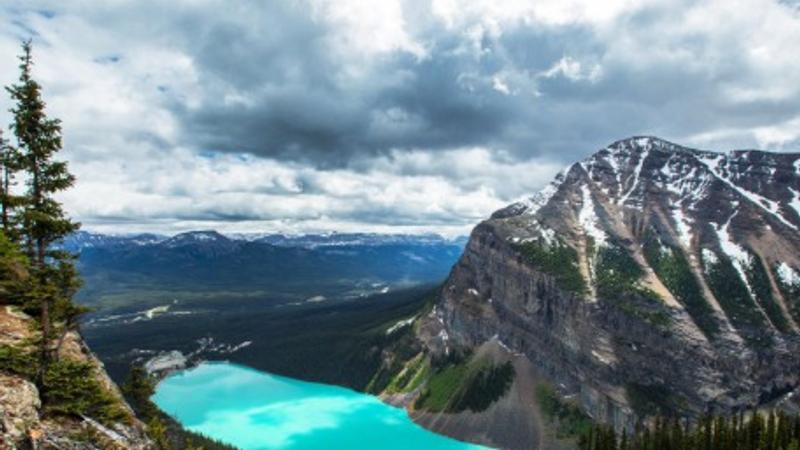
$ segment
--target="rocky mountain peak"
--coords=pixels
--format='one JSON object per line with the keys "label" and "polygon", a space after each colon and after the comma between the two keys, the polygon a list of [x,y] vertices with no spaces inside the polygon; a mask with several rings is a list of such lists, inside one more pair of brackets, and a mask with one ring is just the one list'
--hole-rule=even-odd
{"label": "rocky mountain peak", "polygon": [[680,414],[697,415],[709,411],[727,412],[776,399],[800,384],[800,232],[800,154],[742,150],[723,153],[692,149],[653,137],[633,137],[615,142],[565,169],[538,194],[500,210],[475,228],[464,254],[444,288],[425,339],[434,351],[474,346],[495,337],[540,366],[548,377],[563,385],[563,394],[578,394],[587,413],[620,426],[646,414],[638,400],[637,385],[647,392],[662,392],[669,401],[658,406]]}
{"label": "rocky mountain peak", "polygon": [[230,240],[227,237],[214,230],[201,230],[199,231],[191,231],[178,234],[166,241],[166,243],[191,242],[195,242],[199,241],[204,242],[225,242]]}
{"label": "rocky mountain peak", "polygon": [[212,230],[207,231],[191,231],[178,234],[160,243],[161,246],[174,249],[182,249],[186,248],[199,249],[230,250],[237,246],[236,242],[221,234]]}

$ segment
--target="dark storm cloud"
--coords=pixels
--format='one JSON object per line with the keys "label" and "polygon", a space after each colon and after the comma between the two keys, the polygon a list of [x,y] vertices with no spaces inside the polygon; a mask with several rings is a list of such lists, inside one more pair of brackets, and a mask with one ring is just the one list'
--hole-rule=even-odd
{"label": "dark storm cloud", "polygon": [[[304,45],[308,49],[294,49],[276,58],[255,58],[261,62],[257,69],[222,75],[213,83],[231,83],[236,90],[245,85],[246,102],[226,104],[217,97],[207,99],[199,108],[177,110],[190,135],[198,139],[198,145],[225,151],[246,151],[261,155],[311,160],[337,165],[345,163],[354,156],[384,152],[391,149],[415,148],[438,149],[487,144],[503,133],[505,127],[515,119],[516,110],[523,107],[518,99],[505,96],[485,85],[485,80],[470,78],[487,76],[484,70],[472,75],[473,64],[452,52],[456,42],[440,42],[431,57],[420,60],[411,55],[401,53],[390,55],[367,78],[352,82],[336,82],[344,69],[318,48],[319,41],[310,38]],[[206,54],[201,62],[209,68],[229,65]]]}
{"label": "dark storm cloud", "polygon": [[[326,12],[309,2],[247,2],[234,4],[209,2],[206,8],[144,2],[115,7],[76,7],[98,25],[109,24],[135,40],[148,39],[188,56],[197,75],[198,92],[188,93],[164,79],[157,87],[182,132],[182,141],[203,150],[238,152],[311,163],[319,167],[345,166],[360,158],[397,149],[437,150],[486,145],[522,159],[550,155],[566,163],[618,138],[634,134],[656,134],[679,140],[722,128],[750,128],[784,122],[798,115],[797,92],[780,98],[732,99],[728,86],[762,90],[761,69],[746,59],[752,43],[707,18],[710,27],[682,28],[693,10],[689,2],[652,3],[621,12],[609,25],[577,20],[562,23],[520,19],[503,22],[503,29],[494,32],[479,17],[459,26],[445,26],[428,5],[410,1],[403,5],[404,31],[425,49],[422,55],[403,48],[358,57],[360,41],[332,44],[344,26],[325,19]],[[123,47],[116,53],[96,56],[98,63],[118,63],[126,58]],[[48,20],[62,13],[54,8],[38,8]],[[733,138],[731,144],[753,144],[752,140]]]}
{"label": "dark storm cloud", "polygon": [[[645,8],[620,20],[618,33],[640,43],[635,50],[646,52],[648,45],[667,53],[664,60],[636,66],[637,55],[609,54],[618,37],[602,35],[589,24],[571,24],[559,27],[547,24],[514,24],[497,37],[485,33],[476,42],[478,49],[467,49],[462,29],[449,30],[432,25],[432,19],[417,11],[417,20],[429,24],[411,32],[427,47],[427,56],[419,57],[403,51],[377,56],[378,62],[369,62],[368,76],[353,81],[344,75],[352,63],[326,48],[325,37],[334,31],[299,9],[269,6],[262,12],[264,27],[243,30],[233,22],[206,26],[190,46],[209,93],[197,107],[174,106],[189,138],[200,147],[312,162],[322,167],[347,165],[354,159],[395,149],[419,148],[432,150],[474,146],[487,146],[508,151],[521,159],[549,154],[568,162],[619,138],[635,134],[656,134],[678,140],[721,127],[749,128],[787,121],[798,114],[797,97],[732,101],[725,85],[762,83],[743,56],[748,52],[734,39],[724,55],[714,40],[717,36],[688,31],[671,37],[668,29],[678,26],[681,17],[670,18],[677,6]],[[541,76],[566,56],[581,66],[576,73],[556,72]],[[510,88],[521,92],[506,96],[491,81],[505,71],[511,71]],[[225,101],[225,93],[235,92],[243,102]],[[731,145],[753,145],[752,139],[732,140]],[[706,57],[712,64],[701,68],[696,63]],[[591,79],[592,66],[601,72]]]}

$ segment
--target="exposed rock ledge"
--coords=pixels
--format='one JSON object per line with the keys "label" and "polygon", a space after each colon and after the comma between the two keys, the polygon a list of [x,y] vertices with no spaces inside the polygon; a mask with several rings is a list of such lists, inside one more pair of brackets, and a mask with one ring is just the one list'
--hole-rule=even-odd
{"label": "exposed rock ledge", "polygon": [[[60,351],[60,356],[91,363],[95,368],[95,376],[130,414],[133,419],[128,423],[115,423],[110,426],[105,426],[88,417],[52,417],[42,416],[41,401],[37,387],[28,380],[16,375],[0,372],[0,449],[105,450],[150,450],[156,448],[146,435],[144,425],[137,420],[116,386],[106,373],[101,362],[91,353],[77,333],[69,333]],[[32,319],[8,306],[0,307],[0,346],[18,345],[31,336]]]}

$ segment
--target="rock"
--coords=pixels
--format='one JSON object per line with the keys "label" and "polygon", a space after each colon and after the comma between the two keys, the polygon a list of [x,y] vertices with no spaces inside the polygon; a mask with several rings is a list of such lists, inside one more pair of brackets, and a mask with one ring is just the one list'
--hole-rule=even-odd
{"label": "rock", "polygon": [[154,357],[147,361],[144,366],[146,370],[149,374],[157,374],[182,369],[186,367],[187,359],[180,351],[174,350]]}
{"label": "rock", "polygon": [[18,377],[0,374],[0,424],[3,442],[8,448],[17,448],[27,442],[30,435],[39,428],[39,411],[41,404],[38,391],[35,385],[31,382]]}
{"label": "rock", "polygon": [[[65,338],[59,352],[59,357],[92,364],[95,378],[119,402],[119,406],[128,412],[129,417],[118,422],[104,425],[89,417],[78,418],[70,416],[42,415],[42,405],[38,390],[32,382],[20,376],[0,372],[0,449],[76,450],[156,450],[153,442],[147,437],[144,425],[134,415],[122,396],[118,388],[108,376],[99,360],[92,354],[78,333],[70,332]],[[9,307],[0,308],[0,345],[19,347],[32,338],[35,328],[30,317]]]}

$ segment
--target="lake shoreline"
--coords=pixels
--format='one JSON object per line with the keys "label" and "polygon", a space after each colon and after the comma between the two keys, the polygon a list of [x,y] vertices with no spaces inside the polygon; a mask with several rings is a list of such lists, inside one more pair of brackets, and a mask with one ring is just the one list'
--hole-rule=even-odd
{"label": "lake shoreline", "polygon": [[405,409],[390,405],[378,397],[345,387],[315,382],[308,382],[260,371],[234,363],[222,361],[199,361],[188,368],[163,374],[157,385],[153,401],[164,411],[187,428],[246,450],[263,449],[306,450],[328,448],[334,443],[350,450],[400,450],[410,448],[423,448],[433,450],[490,450],[489,448],[456,440],[426,429],[413,421]]}

